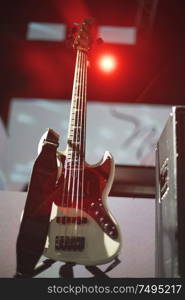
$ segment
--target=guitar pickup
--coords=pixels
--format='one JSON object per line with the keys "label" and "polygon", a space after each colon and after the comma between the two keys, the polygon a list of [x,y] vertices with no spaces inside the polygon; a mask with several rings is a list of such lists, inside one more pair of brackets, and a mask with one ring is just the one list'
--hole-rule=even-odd
{"label": "guitar pickup", "polygon": [[56,250],[71,251],[82,251],[85,247],[85,237],[73,236],[56,236],[55,241],[55,248]]}
{"label": "guitar pickup", "polygon": [[73,217],[65,216],[60,216],[62,217],[57,217],[56,220],[57,223],[62,224],[71,224],[69,223],[76,224],[86,224],[88,222],[87,217],[83,217],[77,216],[78,217],[74,216]]}

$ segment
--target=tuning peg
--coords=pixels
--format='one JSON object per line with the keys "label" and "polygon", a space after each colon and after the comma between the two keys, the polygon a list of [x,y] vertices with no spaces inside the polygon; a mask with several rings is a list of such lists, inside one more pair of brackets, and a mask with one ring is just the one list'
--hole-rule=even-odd
{"label": "tuning peg", "polygon": [[73,27],[69,28],[68,27],[68,32],[66,36],[65,45],[66,43],[67,48],[72,48],[73,46],[74,41],[76,33],[78,30],[74,25]]}
{"label": "tuning peg", "polygon": [[80,25],[79,23],[75,22],[72,24],[76,27]]}
{"label": "tuning peg", "polygon": [[97,38],[96,41],[97,44],[99,45],[105,42],[103,40],[102,38]]}
{"label": "tuning peg", "polygon": [[89,24],[89,25],[93,25],[95,23],[95,19],[91,17],[87,17],[89,18],[85,18],[84,21],[85,22]]}
{"label": "tuning peg", "polygon": [[73,34],[75,34],[78,30],[77,26],[80,24],[74,23],[75,26],[72,27],[71,32]]}
{"label": "tuning peg", "polygon": [[65,44],[67,48],[72,48],[74,40],[74,36],[70,34],[68,35],[67,36],[65,40]]}

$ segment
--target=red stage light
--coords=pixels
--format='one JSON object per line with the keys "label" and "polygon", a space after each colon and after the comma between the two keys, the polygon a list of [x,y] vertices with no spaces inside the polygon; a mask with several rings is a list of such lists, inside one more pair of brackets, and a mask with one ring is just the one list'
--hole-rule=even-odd
{"label": "red stage light", "polygon": [[103,71],[109,73],[107,72],[112,72],[116,67],[116,62],[115,58],[111,55],[104,55],[106,56],[102,56],[99,60],[99,65],[100,67]]}

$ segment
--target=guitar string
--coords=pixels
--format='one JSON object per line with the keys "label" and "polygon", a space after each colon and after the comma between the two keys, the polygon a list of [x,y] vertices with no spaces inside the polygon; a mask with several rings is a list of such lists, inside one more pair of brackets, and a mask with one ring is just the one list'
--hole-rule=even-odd
{"label": "guitar string", "polygon": [[[80,153],[78,161],[78,178],[77,182],[78,188],[78,196],[79,198],[78,205],[76,205],[76,212],[77,210],[79,211],[80,209],[80,226],[76,226],[77,229],[80,228],[80,232],[82,236],[83,220],[83,213],[84,215],[83,206],[83,183],[84,167],[84,163],[85,159],[84,154],[84,138],[85,134],[84,129],[84,113],[85,93],[84,79],[85,69],[85,55],[83,51],[81,51],[82,60],[81,65],[81,86],[80,101],[79,122],[81,126],[80,134],[79,138],[80,142],[79,153]],[[76,232],[76,237],[78,234],[78,229]]]}
{"label": "guitar string", "polygon": [[84,203],[84,196],[85,198],[84,191],[84,180],[85,162],[85,138],[86,133],[85,130],[86,122],[85,118],[86,114],[86,82],[87,64],[87,60],[86,53],[83,53],[83,93],[82,100],[83,98],[82,106],[83,104],[83,109],[81,112],[81,118],[83,121],[83,132],[82,136],[83,140],[82,144],[83,150],[82,148],[83,158],[82,164],[81,181],[81,207],[80,205],[81,211],[81,222],[83,226]]}
{"label": "guitar string", "polygon": [[[75,214],[76,220],[74,228],[74,232],[76,237],[77,237],[79,232],[78,228],[82,229],[82,217],[83,213],[82,204],[83,191],[82,184],[82,174],[81,169],[83,169],[84,165],[84,159],[82,155],[83,155],[82,142],[82,137],[85,135],[82,133],[83,127],[83,115],[84,95],[84,55],[82,51],[80,51],[80,55],[81,59],[80,64],[80,83],[78,103],[77,120],[77,128],[80,128],[80,133],[77,129],[76,138],[76,143],[79,142],[79,146],[77,154],[78,157],[75,171],[77,176],[77,182],[76,180],[76,176],[74,178],[76,185],[76,192],[77,190],[76,197],[76,212]],[[78,224],[79,211],[80,209],[80,224]],[[81,234],[81,229],[80,232]]]}
{"label": "guitar string", "polygon": [[[80,120],[79,115],[80,117],[81,100],[82,86],[82,54],[80,50],[78,50],[79,54],[78,71],[79,69],[78,78],[78,79],[76,83],[77,87],[77,95],[79,95],[75,98],[77,99],[75,109],[75,128],[73,137],[73,141],[72,145],[74,150],[73,151],[74,166],[73,167],[73,174],[72,199],[72,203],[73,205],[76,200],[76,208],[75,213],[73,217],[75,218],[75,222],[71,224],[71,236],[75,235],[74,232],[76,231],[77,234],[78,223],[77,220],[78,207],[79,199],[79,184],[78,179],[79,175],[80,163],[79,159],[80,159],[79,153],[80,151],[80,146],[79,149],[77,148],[78,138],[80,138],[79,133],[81,134]],[[79,147],[81,144],[81,138],[79,141]]]}
{"label": "guitar string", "polygon": [[[74,143],[76,148],[75,155],[75,164],[73,174],[74,174],[73,181],[73,191],[76,191],[76,199],[75,220],[75,224],[72,224],[71,228],[72,227],[71,236],[75,236],[77,237],[79,232],[78,228],[81,228],[83,215],[83,210],[82,206],[83,197],[82,170],[84,170],[84,163],[83,152],[82,152],[84,148],[83,143],[82,145],[82,139],[83,137],[83,142],[84,144],[84,135],[82,131],[84,127],[83,126],[83,113],[84,99],[85,101],[84,94],[85,90],[84,89],[84,69],[85,67],[84,54],[83,52],[79,50],[80,54],[79,67],[80,72],[78,86],[78,102],[76,106],[77,111],[76,112],[77,119],[74,125],[78,127],[74,136]],[[81,224],[78,224],[79,211],[80,209],[80,220]],[[73,196],[72,199],[74,197],[74,193],[73,192]]]}
{"label": "guitar string", "polygon": [[86,101],[87,85],[87,55],[88,54],[84,53],[84,80],[83,84],[84,88],[84,96],[83,113],[83,146],[83,152],[84,158],[83,162],[82,177],[82,211],[84,208],[84,197],[85,199],[84,190],[84,181],[85,163],[85,158],[86,140],[86,111],[87,105]]}
{"label": "guitar string", "polygon": [[81,91],[82,87],[81,80],[81,72],[82,74],[81,65],[81,61],[82,59],[80,50],[78,50],[79,54],[79,61],[78,65],[79,71],[78,81],[76,83],[78,88],[77,91],[78,89],[77,95],[78,93],[77,100],[77,101],[75,109],[75,117],[76,115],[75,122],[75,129],[73,137],[73,149],[74,154],[73,156],[74,160],[73,173],[73,178],[72,197],[72,203],[76,202],[75,205],[76,207],[75,212],[73,217],[75,218],[74,220],[75,222],[71,224],[71,236],[75,235],[73,231],[77,231],[77,214],[78,210],[79,194],[79,190],[78,179],[75,177],[78,176],[78,172],[79,164],[78,166],[79,160],[79,149],[77,148],[78,136],[79,138],[80,122],[79,117],[80,111]]}
{"label": "guitar string", "polygon": [[84,68],[83,55],[83,51],[81,51],[82,59],[82,64],[81,85],[82,85],[80,99],[81,99],[81,103],[80,108],[81,109],[80,114],[81,129],[80,134],[80,151],[81,155],[79,156],[79,165],[80,167],[78,171],[78,182],[79,190],[80,203],[79,207],[80,213],[80,218],[79,222],[81,225],[79,227],[80,229],[82,226],[82,224],[81,224],[82,220],[82,209],[81,205],[82,201],[81,188],[82,188],[81,183],[81,172],[80,168],[84,167],[80,164],[83,162],[83,157],[81,163],[81,156],[82,154],[83,156],[82,147],[82,139],[83,121],[82,115],[83,107],[83,95],[84,85],[83,78]]}
{"label": "guitar string", "polygon": [[[81,71],[81,76],[80,81],[81,89],[80,87],[79,106],[79,112],[78,117],[79,123],[78,121],[80,128],[80,132],[78,137],[79,141],[79,150],[78,148],[79,154],[78,158],[77,181],[78,191],[77,196],[78,194],[78,200],[76,204],[76,216],[78,215],[79,209],[80,211],[81,212],[81,191],[80,193],[81,187],[81,171],[83,159],[82,146],[82,137],[83,131],[82,133],[83,127],[83,121],[82,117],[83,105],[83,91],[84,87],[83,78],[84,67],[83,58],[83,51],[79,51],[81,52],[81,67],[80,65]],[[78,228],[81,228],[81,226],[82,225],[78,226],[78,219],[75,225],[76,225],[76,236],[78,236]],[[83,220],[81,218],[79,223]],[[82,159],[82,163],[81,161]],[[81,213],[80,214],[81,217]]]}
{"label": "guitar string", "polygon": [[79,199],[78,204],[76,207],[76,210],[80,211],[80,226],[78,226],[78,222],[76,228],[77,226],[76,237],[78,234],[78,228],[80,228],[80,232],[82,235],[83,222],[82,224],[84,210],[83,212],[83,183],[84,165],[84,158],[85,160],[84,153],[84,134],[85,136],[84,127],[84,110],[85,96],[84,92],[85,92],[84,80],[85,64],[84,55],[85,55],[83,51],[81,51],[82,60],[81,65],[81,81],[80,98],[79,123],[81,126],[80,134],[79,138],[80,142],[79,153],[80,153],[78,161],[78,178],[77,182],[78,186],[78,195]]}
{"label": "guitar string", "polygon": [[[81,72],[80,71],[80,65],[81,57],[79,49],[78,52],[77,50],[78,54],[77,71],[78,70],[77,74],[77,78],[75,78],[75,83],[74,81],[75,89],[75,96],[74,94],[75,100],[73,108],[73,112],[75,116],[75,120],[73,124],[73,135],[71,145],[72,152],[71,163],[70,174],[70,178],[72,177],[71,195],[71,207],[73,208],[73,204],[75,200],[74,194],[75,196],[75,191],[76,185],[75,187],[76,168],[76,163],[77,155],[75,147],[76,147],[75,142],[76,137],[78,130],[78,109],[79,97],[80,81]],[[70,217],[70,222],[68,227],[70,228],[71,226],[71,229],[69,233],[69,237],[71,235],[72,237],[73,233],[73,228],[72,217]],[[73,213],[73,209],[71,210]],[[69,192],[68,195],[69,197]]]}
{"label": "guitar string", "polygon": [[[74,115],[76,116],[74,113],[74,107],[77,89],[76,83],[79,75],[78,65],[79,59],[79,53],[77,52],[76,62],[74,80],[74,84],[72,94],[72,99],[70,112],[70,116],[68,132],[67,145],[66,153],[67,157],[65,159],[65,163],[64,180],[63,189],[61,205],[65,207],[63,214],[65,217],[65,221],[64,223],[65,225],[64,235],[66,238],[68,226],[67,225],[67,219],[68,215],[69,199],[70,186],[71,178],[71,170],[72,158],[71,147],[68,140],[70,140],[72,132],[72,123],[74,123]],[[67,184],[67,199],[63,199],[65,198],[66,186]],[[66,205],[65,203],[66,201]]]}

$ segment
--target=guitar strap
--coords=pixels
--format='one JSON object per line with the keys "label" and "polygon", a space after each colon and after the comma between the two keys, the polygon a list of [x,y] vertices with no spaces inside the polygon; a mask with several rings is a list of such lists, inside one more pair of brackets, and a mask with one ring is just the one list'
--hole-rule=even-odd
{"label": "guitar strap", "polygon": [[23,276],[28,277],[32,274],[35,267],[43,252],[48,231],[52,202],[53,202],[52,193],[55,187],[58,169],[57,166],[56,151],[57,151],[59,135],[52,130],[48,129],[47,135],[44,141],[41,153],[40,153],[35,162],[33,168],[23,215],[17,239],[16,248],[16,254],[17,264],[15,277]]}

